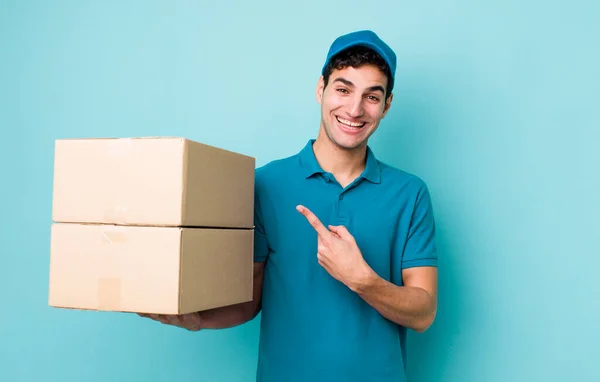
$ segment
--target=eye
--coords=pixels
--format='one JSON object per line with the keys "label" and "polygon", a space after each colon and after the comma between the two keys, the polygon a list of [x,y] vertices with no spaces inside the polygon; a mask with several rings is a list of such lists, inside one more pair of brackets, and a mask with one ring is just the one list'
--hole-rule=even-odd
{"label": "eye", "polygon": [[346,94],[349,92],[347,90],[342,88],[335,89],[338,90],[336,91]]}
{"label": "eye", "polygon": [[375,96],[369,95],[371,96],[367,96],[368,99],[374,102],[379,102],[379,98]]}

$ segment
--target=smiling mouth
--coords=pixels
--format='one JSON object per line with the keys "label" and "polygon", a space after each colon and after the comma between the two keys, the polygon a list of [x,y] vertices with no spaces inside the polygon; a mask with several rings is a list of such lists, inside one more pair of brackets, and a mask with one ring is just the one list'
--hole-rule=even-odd
{"label": "smiling mouth", "polygon": [[365,126],[366,123],[364,122],[352,122],[348,120],[343,119],[339,117],[336,117],[337,121],[341,124],[345,126],[353,128],[357,128],[359,129]]}

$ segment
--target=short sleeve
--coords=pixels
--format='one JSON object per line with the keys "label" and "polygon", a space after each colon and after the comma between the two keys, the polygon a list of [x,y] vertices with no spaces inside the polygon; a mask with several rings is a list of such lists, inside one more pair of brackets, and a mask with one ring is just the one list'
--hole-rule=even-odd
{"label": "short sleeve", "polygon": [[436,228],[432,204],[430,194],[425,184],[423,184],[417,195],[406,238],[406,241],[402,257],[402,269],[413,267],[426,266],[437,266],[438,257],[437,252],[436,237]]}
{"label": "short sleeve", "polygon": [[263,262],[267,260],[269,249],[265,231],[263,213],[260,202],[261,194],[260,190],[261,188],[258,182],[258,178],[257,177],[255,186],[254,217],[254,262]]}

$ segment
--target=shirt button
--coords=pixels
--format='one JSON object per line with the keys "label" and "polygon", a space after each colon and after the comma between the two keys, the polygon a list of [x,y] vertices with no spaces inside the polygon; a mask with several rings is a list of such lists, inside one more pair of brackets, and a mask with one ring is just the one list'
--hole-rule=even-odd
{"label": "shirt button", "polygon": [[343,200],[344,197],[341,193],[339,196],[339,200]]}

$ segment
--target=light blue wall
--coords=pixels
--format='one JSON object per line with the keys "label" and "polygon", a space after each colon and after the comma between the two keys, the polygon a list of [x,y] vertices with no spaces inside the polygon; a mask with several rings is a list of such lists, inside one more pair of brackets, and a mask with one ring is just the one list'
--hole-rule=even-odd
{"label": "light blue wall", "polygon": [[255,370],[258,321],[227,331],[190,333],[157,324],[133,315],[59,310],[47,307],[49,232],[51,209],[53,141],[62,137],[180,135],[255,156],[259,165],[296,152],[317,132],[319,112],[313,93],[327,47],[335,36],[359,28],[373,28],[396,49],[399,59],[396,96],[391,112],[371,142],[380,159],[420,175],[430,185],[439,226],[440,260],[440,299],[438,320],[427,334],[410,337],[410,381],[473,382],[599,380],[600,311],[598,282],[592,280],[600,263],[600,142],[598,2],[518,1],[389,1],[259,2],[6,1],[0,1],[0,130],[1,199],[0,302],[0,381],[251,381]]}

